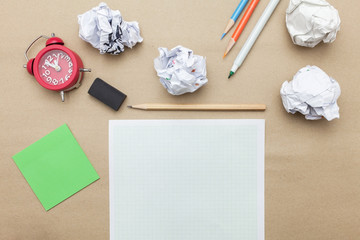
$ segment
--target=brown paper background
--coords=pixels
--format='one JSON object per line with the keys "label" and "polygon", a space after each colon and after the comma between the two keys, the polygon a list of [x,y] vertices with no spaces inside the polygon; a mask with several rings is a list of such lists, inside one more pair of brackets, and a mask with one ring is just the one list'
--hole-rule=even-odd
{"label": "brown paper background", "polygon": [[[265,212],[266,240],[321,240],[340,239],[355,240],[360,239],[360,174],[359,121],[360,117],[359,98],[359,17],[360,1],[330,1],[339,11],[342,22],[340,31],[335,42],[331,44],[321,44],[313,49],[295,46],[291,41],[285,26],[285,13],[289,0],[282,0],[240,70],[228,81],[227,75],[237,54],[269,1],[263,0],[259,4],[235,47],[223,61],[222,56],[232,31],[220,42],[220,37],[227,22],[239,1],[155,0],[150,1],[138,0],[106,1],[112,9],[119,9],[126,21],[138,21],[144,42],[118,56],[100,55],[99,51],[78,37],[77,15],[85,12],[98,5],[99,1],[41,1],[8,1],[2,1],[0,12],[1,27],[0,66],[1,77],[0,99],[0,239],[13,240],[23,239],[32,240],[46,239],[57,240],[63,239],[92,240],[109,239],[108,119],[185,119],[266,118],[266,201]],[[58,127],[66,122],[98,173],[101,179],[47,212],[43,208],[11,158],[15,154]],[[92,68],[92,73],[86,73],[81,87],[66,94],[66,101],[62,104],[59,94],[43,89],[22,66],[25,62],[24,53],[28,45],[40,34],[49,35],[53,32],[63,39],[66,46],[78,53],[87,67]],[[330,122],[324,120],[307,122],[301,114],[287,114],[282,105],[279,93],[282,82],[290,80],[299,69],[309,64],[318,66],[339,82],[342,92],[339,102],[341,119]],[[195,54],[206,56],[209,83],[195,93],[178,96],[171,96],[161,85],[153,67],[153,59],[158,56],[158,47],[172,48],[180,44],[193,49]],[[153,102],[168,103],[265,103],[269,108],[264,112],[148,112],[129,109],[125,105]],[[87,94],[88,89],[97,76],[129,95],[120,110],[115,112]],[[41,41],[30,50],[29,57],[35,57],[46,41]]]}

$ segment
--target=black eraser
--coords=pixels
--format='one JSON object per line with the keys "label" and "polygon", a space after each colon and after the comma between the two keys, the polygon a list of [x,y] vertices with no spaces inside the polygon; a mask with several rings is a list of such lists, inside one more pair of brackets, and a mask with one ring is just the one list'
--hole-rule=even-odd
{"label": "black eraser", "polygon": [[117,89],[107,83],[101,79],[100,78],[96,78],[90,88],[88,92],[90,95],[96,98],[105,104],[117,111],[127,96],[123,93]]}

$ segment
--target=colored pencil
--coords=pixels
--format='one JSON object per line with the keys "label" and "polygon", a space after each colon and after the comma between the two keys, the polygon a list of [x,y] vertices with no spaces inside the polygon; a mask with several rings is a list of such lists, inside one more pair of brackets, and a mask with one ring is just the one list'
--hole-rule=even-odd
{"label": "colored pencil", "polygon": [[149,104],[138,104],[140,105],[127,106],[130,108],[144,110],[170,110],[191,111],[263,111],[267,108],[265,104],[163,104],[151,103]]}
{"label": "colored pencil", "polygon": [[281,0],[271,0],[264,11],[262,15],[255,26],[244,45],[240,51],[236,59],[235,60],[228,77],[229,78],[233,75],[242,64],[258,37],[274,11],[280,1]]}
{"label": "colored pencil", "polygon": [[223,38],[232,27],[235,23],[238,18],[246,5],[248,2],[248,0],[241,0],[231,17],[225,29],[223,35],[222,33],[221,39],[223,39]]}
{"label": "colored pencil", "polygon": [[225,57],[227,54],[235,44],[246,25],[249,20],[259,1],[260,0],[252,0],[250,4],[246,10],[243,16],[233,34],[229,42],[223,57]]}

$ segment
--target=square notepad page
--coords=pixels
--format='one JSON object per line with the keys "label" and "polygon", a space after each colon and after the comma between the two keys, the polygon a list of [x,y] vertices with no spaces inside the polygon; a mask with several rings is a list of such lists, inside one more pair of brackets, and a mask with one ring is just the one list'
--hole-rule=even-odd
{"label": "square notepad page", "polygon": [[55,130],[20,152],[13,156],[13,159],[23,175],[45,209],[48,210],[93,182],[100,178],[66,124]]}
{"label": "square notepad page", "polygon": [[264,136],[265,120],[119,120],[109,122],[109,140],[110,208],[110,240],[264,240]]}

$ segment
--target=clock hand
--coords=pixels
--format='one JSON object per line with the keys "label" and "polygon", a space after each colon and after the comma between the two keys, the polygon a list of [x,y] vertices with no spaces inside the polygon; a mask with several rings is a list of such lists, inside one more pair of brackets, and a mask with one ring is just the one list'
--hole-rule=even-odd
{"label": "clock hand", "polygon": [[56,61],[56,65],[55,65],[51,63],[47,60],[45,60],[45,64],[48,66],[52,67],[53,68],[58,72],[62,69],[61,68],[58,64],[57,60],[55,60],[54,59],[54,64],[55,62]]}
{"label": "clock hand", "polygon": [[56,62],[57,67],[58,66],[59,58],[59,54],[60,56],[59,52],[58,54]]}
{"label": "clock hand", "polygon": [[46,65],[51,67],[55,69],[57,67],[55,65],[51,63],[47,60],[45,60],[45,63]]}
{"label": "clock hand", "polygon": [[53,62],[57,68],[58,66],[59,68],[58,62],[59,58],[59,54],[58,53],[57,60],[56,58]]}

